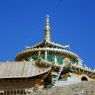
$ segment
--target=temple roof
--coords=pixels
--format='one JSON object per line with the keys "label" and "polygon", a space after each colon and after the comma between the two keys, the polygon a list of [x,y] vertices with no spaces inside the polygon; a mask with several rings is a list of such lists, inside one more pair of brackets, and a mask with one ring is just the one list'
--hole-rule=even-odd
{"label": "temple roof", "polygon": [[74,59],[78,61],[79,58],[80,60],[80,57],[76,54],[67,50],[63,49],[54,48],[50,48],[46,47],[48,48],[34,48],[23,51],[19,53],[16,57],[16,61],[20,61],[24,58],[30,55],[31,55],[32,52],[41,51],[45,51],[45,50],[55,53],[53,52],[57,53],[55,52],[63,54],[67,56],[69,55],[70,56]]}
{"label": "temple roof", "polygon": [[65,49],[69,48],[69,45],[64,45],[64,46],[57,43],[52,42],[50,41],[51,42],[45,41],[43,41],[33,46],[27,47],[25,48],[29,49],[42,47],[51,47],[56,48]]}
{"label": "temple roof", "polygon": [[34,77],[38,75],[43,74],[47,72],[51,69],[50,67],[46,68],[41,68],[34,64],[34,62],[0,62],[0,79],[11,78],[25,78]]}
{"label": "temple roof", "polygon": [[17,53],[16,60],[16,61],[20,61],[26,57],[29,57],[33,55],[34,53],[34,52],[38,51],[36,52],[43,51],[50,51],[47,53],[51,53],[49,52],[53,53],[51,52],[55,53],[54,52],[57,54],[59,54],[59,53],[64,54],[64,56],[72,57],[70,58],[77,60],[81,58],[76,54],[66,49],[70,48],[69,47],[69,45],[62,45],[55,43],[51,41],[51,30],[50,32],[51,28],[50,30],[49,16],[46,16],[46,22],[45,31],[44,40],[43,41],[38,43],[39,44],[33,45],[35,46],[26,47],[26,50],[23,51],[18,54]]}

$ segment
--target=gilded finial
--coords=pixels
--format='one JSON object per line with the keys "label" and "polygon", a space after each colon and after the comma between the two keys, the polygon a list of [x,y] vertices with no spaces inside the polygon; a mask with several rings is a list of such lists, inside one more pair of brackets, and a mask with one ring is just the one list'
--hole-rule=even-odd
{"label": "gilded finial", "polygon": [[49,19],[49,15],[46,15],[46,21],[45,34],[45,41],[49,42],[51,40],[50,35],[50,28]]}
{"label": "gilded finial", "polygon": [[46,15],[46,25],[49,25],[49,15]]}

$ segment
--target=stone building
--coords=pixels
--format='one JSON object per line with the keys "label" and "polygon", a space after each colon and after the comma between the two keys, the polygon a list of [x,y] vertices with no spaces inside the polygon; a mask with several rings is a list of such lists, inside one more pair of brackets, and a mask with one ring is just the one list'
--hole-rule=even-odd
{"label": "stone building", "polygon": [[84,65],[82,61],[78,55],[70,51],[68,45],[62,45],[55,43],[51,41],[51,34],[50,29],[49,16],[46,17],[46,22],[44,39],[43,41],[33,46],[27,47],[26,50],[23,51],[16,55],[15,62],[1,62],[0,65],[0,95],[29,95],[34,91],[41,90],[44,88],[58,86],[61,84],[62,86],[62,82],[66,81],[68,84],[70,80],[71,81],[78,82],[83,80],[88,81],[94,81],[95,79],[95,71],[88,68]]}

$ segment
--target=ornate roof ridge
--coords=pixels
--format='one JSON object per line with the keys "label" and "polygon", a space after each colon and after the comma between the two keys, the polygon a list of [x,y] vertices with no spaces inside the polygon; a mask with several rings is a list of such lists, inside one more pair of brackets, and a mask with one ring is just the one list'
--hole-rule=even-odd
{"label": "ornate roof ridge", "polygon": [[[28,49],[30,49],[35,48],[39,46],[40,48],[40,45],[45,44],[45,45],[49,44],[55,46],[59,48],[65,49],[71,47],[68,45],[63,45],[53,42],[49,41],[51,42],[46,41],[42,41],[37,44],[33,46],[29,46],[25,48]],[[44,45],[44,47],[45,47],[45,46]]]}
{"label": "ornate roof ridge", "polygon": [[83,67],[80,66],[75,64],[71,64],[71,66],[72,66],[82,69],[92,72],[94,72],[95,74],[95,71],[87,68]]}
{"label": "ornate roof ridge", "polygon": [[43,43],[43,41],[40,42],[32,46],[28,46],[27,48],[27,46],[24,48],[29,49],[34,48]]}
{"label": "ornate roof ridge", "polygon": [[46,47],[42,48],[44,47],[41,48],[41,47],[37,48],[33,48],[26,50],[23,51],[19,53],[16,57],[17,60],[19,56],[20,57],[22,55],[27,53],[27,54],[33,51],[33,52],[38,51],[43,51],[47,50],[50,51],[54,51],[61,52],[62,54],[62,51],[65,55],[66,53],[68,57],[68,53],[69,54],[75,58],[76,59],[80,59],[80,57],[76,54],[72,52],[65,49],[54,48]]}
{"label": "ornate roof ridge", "polygon": [[69,48],[71,46],[67,45],[63,45],[53,42],[48,42],[48,43],[58,46],[62,48]]}

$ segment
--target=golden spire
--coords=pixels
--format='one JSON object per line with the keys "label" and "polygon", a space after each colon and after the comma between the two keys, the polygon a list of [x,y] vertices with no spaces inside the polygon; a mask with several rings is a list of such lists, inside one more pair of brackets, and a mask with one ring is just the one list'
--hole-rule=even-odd
{"label": "golden spire", "polygon": [[49,20],[49,16],[47,14],[46,18],[46,22],[45,33],[45,41],[50,42],[51,41],[50,32],[50,27]]}

